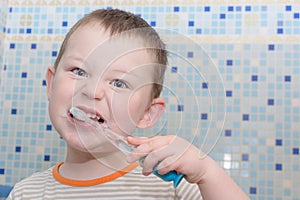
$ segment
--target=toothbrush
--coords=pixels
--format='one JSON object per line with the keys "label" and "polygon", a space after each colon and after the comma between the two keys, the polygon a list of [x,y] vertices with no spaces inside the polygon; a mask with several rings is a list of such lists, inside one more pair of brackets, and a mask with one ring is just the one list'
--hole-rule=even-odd
{"label": "toothbrush", "polygon": [[[133,151],[136,148],[127,143],[126,137],[124,136],[119,135],[111,131],[110,131],[108,135],[106,131],[107,127],[102,130],[107,134],[105,134],[111,143],[115,145],[116,147],[122,151],[127,154]],[[160,163],[157,163],[154,168],[153,171],[154,174],[163,180],[168,182],[173,181],[173,185],[175,190],[183,178],[184,176],[183,174],[179,174],[174,170],[162,175],[158,173],[157,166]],[[92,125],[97,129],[101,128],[100,127],[98,123],[91,119],[89,117],[85,112],[80,109],[76,107],[71,107],[70,112],[73,116],[75,118],[78,120],[88,123]],[[142,163],[144,159],[142,157],[138,163]]]}

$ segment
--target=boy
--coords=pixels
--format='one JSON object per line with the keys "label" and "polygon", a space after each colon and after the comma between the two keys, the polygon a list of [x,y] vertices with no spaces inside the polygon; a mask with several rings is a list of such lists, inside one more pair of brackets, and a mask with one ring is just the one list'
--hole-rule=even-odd
{"label": "boy", "polygon": [[[30,177],[16,184],[8,199],[178,199],[201,199],[200,190],[204,199],[249,199],[213,160],[208,157],[199,160],[199,150],[188,142],[175,136],[158,136],[146,139],[127,137],[128,142],[132,145],[138,147],[127,157],[103,136],[103,129],[108,133],[113,132],[125,137],[131,134],[134,128],[148,128],[156,122],[164,110],[165,103],[159,96],[162,88],[164,73],[167,62],[167,57],[164,44],[154,30],[142,19],[132,14],[118,10],[97,10],[86,16],[74,25],[67,35],[63,43],[59,54],[53,67],[49,67],[46,76],[50,118],[57,131],[67,144],[67,152],[65,161],[43,172],[34,174]],[[171,182],[165,182],[151,174],[154,167],[158,162],[158,173],[164,174],[172,170],[185,174],[185,178],[175,191]],[[78,108],[85,112],[96,125],[94,126],[77,118],[72,111],[72,107]],[[143,157],[142,172],[135,162]],[[141,174],[149,176],[144,178]]]}

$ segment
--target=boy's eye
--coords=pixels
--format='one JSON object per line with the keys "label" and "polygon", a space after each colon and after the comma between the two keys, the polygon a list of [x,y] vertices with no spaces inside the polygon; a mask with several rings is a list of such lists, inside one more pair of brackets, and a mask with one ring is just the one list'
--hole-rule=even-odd
{"label": "boy's eye", "polygon": [[112,85],[118,88],[128,88],[127,84],[120,80],[116,79],[117,80],[113,80],[111,83]]}
{"label": "boy's eye", "polygon": [[79,68],[76,68],[72,70],[73,73],[78,76],[83,77],[88,77],[88,74],[83,70]]}

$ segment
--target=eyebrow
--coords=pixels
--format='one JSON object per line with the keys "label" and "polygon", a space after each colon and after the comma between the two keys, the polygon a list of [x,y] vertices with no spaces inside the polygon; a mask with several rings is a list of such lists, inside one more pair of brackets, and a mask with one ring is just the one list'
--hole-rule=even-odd
{"label": "eyebrow", "polygon": [[65,57],[68,59],[69,59],[81,62],[82,63],[84,63],[84,59],[78,55],[69,55]]}
{"label": "eyebrow", "polygon": [[133,70],[129,71],[118,69],[112,69],[111,72],[113,73],[117,73],[124,74],[135,77],[140,77],[140,76],[134,73],[130,73],[131,71],[135,71]]}

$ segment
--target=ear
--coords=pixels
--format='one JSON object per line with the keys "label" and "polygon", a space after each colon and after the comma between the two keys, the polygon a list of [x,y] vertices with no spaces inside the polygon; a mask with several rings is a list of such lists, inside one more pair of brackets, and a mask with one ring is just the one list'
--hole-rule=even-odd
{"label": "ear", "polygon": [[52,83],[54,76],[55,72],[55,68],[52,66],[50,67],[48,67],[46,74],[46,83],[47,91],[48,99],[50,99],[51,95],[52,87]]}
{"label": "ear", "polygon": [[155,98],[151,103],[147,110],[145,110],[145,112],[143,116],[139,122],[138,121],[137,127],[140,128],[148,128],[154,125],[158,120],[164,111],[165,107],[165,101],[161,98]]}

